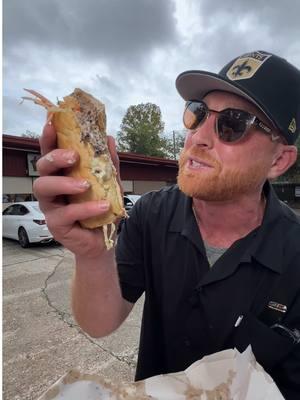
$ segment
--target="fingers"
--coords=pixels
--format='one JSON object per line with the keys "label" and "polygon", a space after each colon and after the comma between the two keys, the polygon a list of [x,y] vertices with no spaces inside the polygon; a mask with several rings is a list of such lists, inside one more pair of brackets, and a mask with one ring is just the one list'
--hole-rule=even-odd
{"label": "fingers", "polygon": [[44,198],[53,198],[57,196],[64,195],[73,195],[87,191],[89,189],[90,185],[86,180],[76,179],[70,177],[60,176],[45,176],[35,180],[33,186],[34,195],[40,200]]}
{"label": "fingers", "polygon": [[110,206],[108,202],[104,202],[89,201],[91,202],[79,203],[73,203],[52,210],[47,213],[47,225],[50,230],[57,231],[61,228],[66,228],[71,229],[74,225],[78,221],[87,219],[93,217],[104,215],[108,211]]}
{"label": "fingers", "polygon": [[85,257],[98,258],[102,254],[104,249],[103,232],[98,229],[85,229],[81,227],[78,221],[85,220],[89,218],[104,215],[109,209],[109,204],[104,205],[94,201],[95,202],[76,203],[60,206],[58,204],[56,208],[49,209],[45,212],[45,216],[48,228],[55,238],[57,240],[76,255],[80,255]]}
{"label": "fingers", "polygon": [[61,228],[67,232],[77,221],[104,214],[109,210],[111,204],[107,201],[89,201],[82,203],[72,203],[67,206],[65,195],[75,195],[87,191],[89,187],[88,182],[81,180],[77,180],[70,177],[58,176],[47,176],[35,179],[33,190],[36,197],[39,201],[40,208],[45,215],[47,220],[47,224],[51,232],[56,236],[61,236]]}
{"label": "fingers", "polygon": [[39,159],[37,163],[37,169],[40,175],[43,176],[52,174],[60,169],[64,168],[68,168],[74,165],[79,159],[79,155],[73,150],[68,150],[56,149],[51,151]]}
{"label": "fingers", "polygon": [[56,148],[56,133],[54,128],[53,125],[48,123],[44,127],[42,135],[40,139],[40,142],[41,154],[44,155]]}

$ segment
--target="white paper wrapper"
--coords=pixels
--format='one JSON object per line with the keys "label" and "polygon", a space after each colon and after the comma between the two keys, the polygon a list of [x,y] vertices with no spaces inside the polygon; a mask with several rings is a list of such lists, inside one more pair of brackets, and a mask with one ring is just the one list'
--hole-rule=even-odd
{"label": "white paper wrapper", "polygon": [[176,373],[155,376],[140,382],[116,384],[99,376],[84,374],[74,370],[66,374],[45,393],[38,400],[142,400],[146,399],[159,400],[285,400],[272,379],[256,361],[250,346],[242,354],[235,350],[227,350],[205,357],[194,363],[184,371]]}

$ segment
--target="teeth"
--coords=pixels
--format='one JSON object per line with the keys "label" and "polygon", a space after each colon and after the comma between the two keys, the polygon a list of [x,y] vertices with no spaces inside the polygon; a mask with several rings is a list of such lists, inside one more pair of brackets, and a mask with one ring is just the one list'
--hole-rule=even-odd
{"label": "teeth", "polygon": [[204,166],[204,164],[196,161],[194,160],[192,160],[191,163],[192,166],[195,167],[199,167]]}

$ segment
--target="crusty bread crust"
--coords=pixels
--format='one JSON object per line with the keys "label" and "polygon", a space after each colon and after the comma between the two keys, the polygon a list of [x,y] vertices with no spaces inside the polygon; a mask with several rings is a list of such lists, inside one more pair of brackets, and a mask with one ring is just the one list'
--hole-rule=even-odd
{"label": "crusty bread crust", "polygon": [[[125,212],[123,205],[123,197],[117,179],[117,173],[112,161],[110,155],[106,142],[106,120],[104,104],[78,88],[71,95],[64,97],[64,101],[58,103],[58,107],[65,110],[62,112],[54,112],[52,121],[57,133],[57,143],[59,148],[66,149],[74,149],[80,154],[80,161],[66,171],[66,175],[77,178],[85,179],[90,183],[91,187],[84,193],[70,196],[70,202],[82,203],[87,201],[96,200],[107,200],[111,204],[109,211],[105,215],[91,218],[81,221],[80,224],[86,228],[95,228],[112,223],[119,217],[124,216]],[[85,107],[85,113],[90,106],[93,111],[92,116],[88,119],[82,118],[82,107]],[[92,141],[88,132],[85,138],[82,133],[84,129],[94,131]],[[98,140],[101,144],[101,151],[94,145]]]}

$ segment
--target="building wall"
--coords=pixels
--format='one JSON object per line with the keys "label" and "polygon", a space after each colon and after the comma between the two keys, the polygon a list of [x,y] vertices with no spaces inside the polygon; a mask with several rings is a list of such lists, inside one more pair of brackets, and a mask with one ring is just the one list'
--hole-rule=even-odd
{"label": "building wall", "polygon": [[20,193],[32,193],[32,187],[33,179],[30,177],[8,177],[4,176],[3,179],[3,193],[9,194],[13,194],[17,192]]}
{"label": "building wall", "polygon": [[168,183],[163,181],[134,181],[134,193],[138,194],[142,194],[146,193],[150,191],[158,190],[167,185],[168,185]]}
{"label": "building wall", "polygon": [[[27,177],[3,177],[3,204],[8,205],[6,204],[18,201],[28,201],[35,200],[32,188],[33,182],[35,178]],[[163,181],[136,181],[134,180],[130,181],[122,181],[122,185],[124,193],[133,194],[143,194],[154,190],[158,190],[169,184]]]}
{"label": "building wall", "polygon": [[[6,135],[3,135],[3,200],[5,204],[17,201],[34,200],[32,189],[33,180],[39,175],[36,169],[36,162],[39,156],[40,149],[37,140]],[[173,160],[166,160],[153,157],[149,157],[127,153],[119,153],[120,163],[120,172],[124,193],[138,194],[142,194],[153,190],[157,190],[165,186],[176,182],[177,168],[177,163]]]}
{"label": "building wall", "polygon": [[22,151],[14,149],[4,149],[3,154],[3,176],[9,176],[26,177],[28,176],[27,163],[27,153],[24,151]]}
{"label": "building wall", "polygon": [[35,199],[32,192],[33,178],[29,177],[5,177],[4,175],[2,182],[2,209],[6,207],[8,204],[19,201],[31,201]]}
{"label": "building wall", "polygon": [[141,162],[137,163],[139,164],[133,163],[124,162],[123,163],[121,159],[120,165],[120,169],[121,179],[124,180],[147,181],[155,181],[172,182],[176,181],[177,169],[162,166],[154,163],[150,164],[144,164]]}

